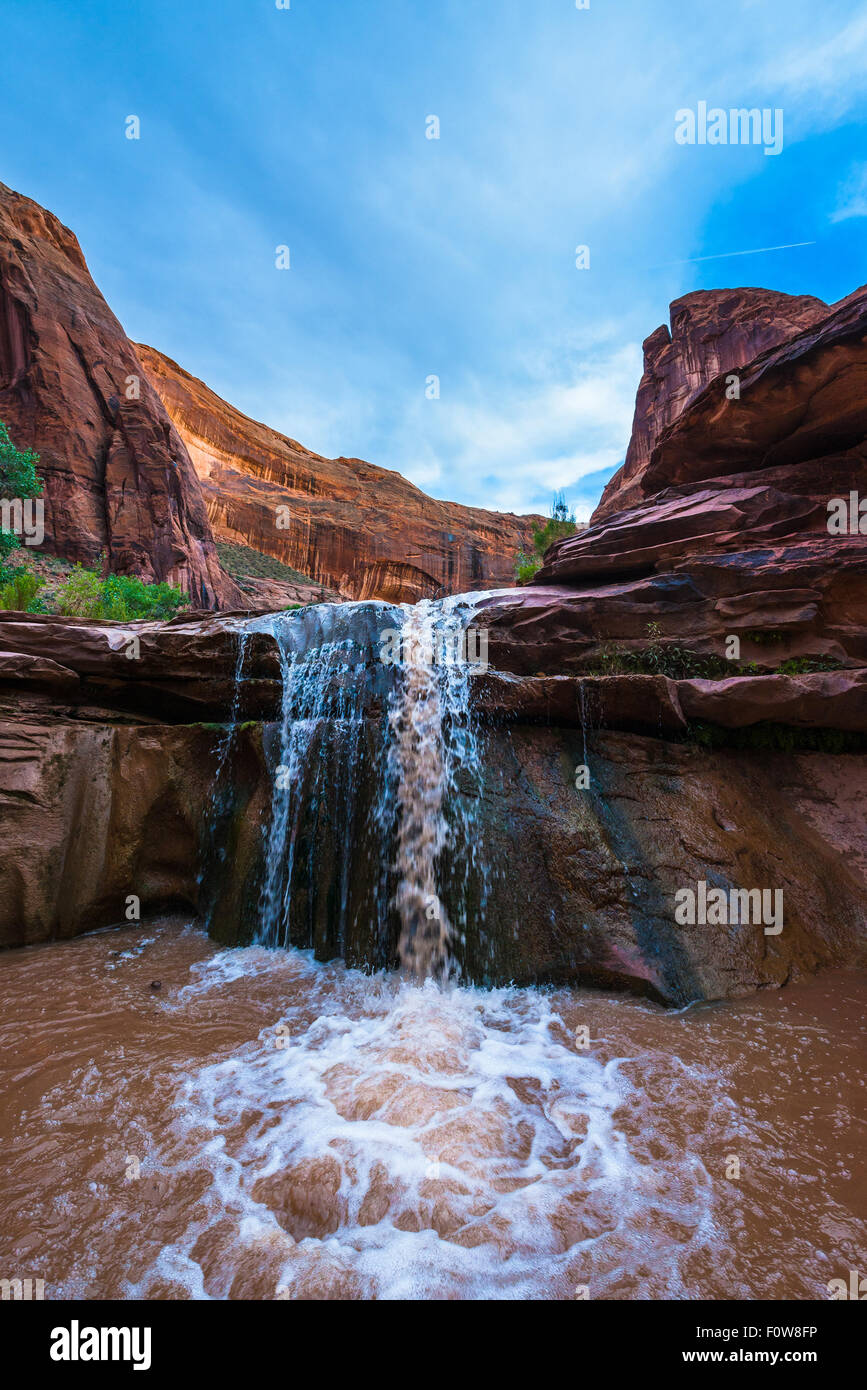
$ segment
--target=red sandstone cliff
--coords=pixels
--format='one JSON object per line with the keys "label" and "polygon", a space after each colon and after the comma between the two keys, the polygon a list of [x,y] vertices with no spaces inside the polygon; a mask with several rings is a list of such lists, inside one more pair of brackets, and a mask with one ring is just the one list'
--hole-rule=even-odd
{"label": "red sandstone cliff", "polygon": [[[632,504],[598,509],[586,530],[551,545],[530,586],[486,602],[492,664],[519,673],[593,670],[601,646],[614,641],[640,651],[648,645],[648,623],[655,624],[665,645],[687,644],[692,651],[723,661],[730,635],[740,639],[742,660],[763,672],[775,671],[784,661],[829,662],[862,672],[867,666],[867,538],[857,515],[841,534],[828,529],[830,501],[863,496],[867,461],[867,287],[860,288],[786,342],[766,350],[740,369],[740,397],[727,396],[725,369],[690,399],[673,423],[662,429],[650,456],[631,484],[636,496]],[[867,688],[861,679],[851,697],[848,674],[813,673],[822,686],[827,728],[846,727],[832,706],[835,690],[856,701],[858,728],[867,730]],[[724,694],[733,711],[754,722],[760,693],[773,709],[780,690],[764,678],[755,692],[733,669]],[[692,714],[706,692],[689,691]]]}
{"label": "red sandstone cliff", "polygon": [[239,604],[240,592],[220,567],[195,470],[157,395],[146,379],[134,349],[91,278],[77,239],[51,212],[0,184],[0,414],[17,446],[37,449],[44,488],[46,548],[65,557],[93,565],[105,551],[111,570],[180,584],[201,608]]}
{"label": "red sandstone cliff", "polygon": [[[397,474],[357,459],[326,459],[238,412],[165,356],[130,342],[91,278],[76,237],[51,212],[0,184],[0,413],[17,445],[38,450],[45,487],[47,550],[93,565],[105,551],[111,571],[178,583],[201,608],[222,608],[252,604],[219,565],[213,537],[242,542],[278,559],[345,596],[411,601],[425,596],[512,584],[516,552],[530,547],[532,530],[542,519],[469,508],[432,499]],[[260,589],[259,606],[283,602]]]}
{"label": "red sandstone cliff", "polygon": [[397,473],[354,458],[328,459],[241,413],[163,354],[139,344],[138,353],[199,474],[210,520],[218,539],[244,542],[350,597],[411,601],[440,594],[511,585],[516,552],[531,548],[533,528],[543,523],[543,518],[495,512],[434,500]]}
{"label": "red sandstone cliff", "polygon": [[632,433],[624,464],[608,483],[592,519],[597,520],[635,504],[642,499],[641,482],[655,445],[663,431],[678,418],[692,399],[716,376],[741,367],[769,348],[775,347],[825,318],[831,311],[826,303],[810,296],[792,296],[756,287],[694,292],[672,302],[670,309],[671,329],[662,324],[644,342],[644,372],[637,392]]}

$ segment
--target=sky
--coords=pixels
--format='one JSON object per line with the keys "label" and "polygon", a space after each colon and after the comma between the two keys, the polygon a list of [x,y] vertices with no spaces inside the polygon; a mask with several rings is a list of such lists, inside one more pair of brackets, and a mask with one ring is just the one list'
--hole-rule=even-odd
{"label": "sky", "polygon": [[[52,209],[77,235],[94,278],[130,337],[164,351],[235,406],[326,456],[360,457],[398,471],[434,496],[501,510],[548,512],[557,491],[586,519],[626,450],[645,337],[668,318],[669,301],[697,289],[753,284],[834,301],[867,280],[867,5],[850,0],[693,0],[592,0],[580,10],[572,0],[290,0],[165,0],[0,0],[5,59],[0,101],[0,180]],[[707,107],[783,110],[783,148],[768,156],[761,144],[678,144],[677,111]],[[127,139],[128,117],[138,116],[140,139]],[[279,247],[288,247],[288,269],[277,268]]]}

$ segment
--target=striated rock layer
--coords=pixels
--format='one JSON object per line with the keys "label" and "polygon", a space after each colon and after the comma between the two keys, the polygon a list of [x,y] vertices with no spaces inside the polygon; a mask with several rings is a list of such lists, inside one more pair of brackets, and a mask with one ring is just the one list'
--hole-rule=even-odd
{"label": "striated rock layer", "polygon": [[[635,485],[640,500],[618,512],[600,508],[586,530],[552,545],[529,587],[486,601],[492,659],[499,669],[526,674],[595,670],[611,646],[636,654],[653,645],[658,670],[666,650],[677,646],[724,664],[749,664],[757,674],[775,671],[786,661],[867,667],[867,517],[858,517],[858,498],[867,497],[867,289],[861,289],[792,339],[763,353],[740,370],[741,398],[727,398],[724,374],[715,377],[662,433]],[[829,531],[829,503],[844,500],[851,525]]]}
{"label": "striated rock layer", "polygon": [[0,414],[17,446],[36,449],[44,482],[46,547],[54,553],[93,565],[104,552],[112,571],[180,584],[200,608],[238,604],[239,590],[219,565],[198,479],[185,448],[147,378],[134,349],[91,278],[76,237],[52,213],[0,184]]}
{"label": "striated rock layer", "polygon": [[196,467],[206,499],[209,517],[218,539],[246,543],[349,597],[413,602],[421,598],[512,584],[516,553],[531,548],[533,528],[545,523],[543,518],[493,512],[432,499],[397,473],[354,458],[327,459],[304,448],[301,444],[245,416],[163,354],[139,344],[138,353]]}
{"label": "striated rock layer", "polygon": [[766,349],[779,345],[827,316],[829,308],[823,301],[809,296],[793,296],[763,289],[744,288],[694,292],[672,302],[670,309],[671,328],[662,324],[644,341],[644,371],[637,393],[632,433],[624,464],[609,482],[594,515],[594,520],[631,506],[642,497],[641,482],[654,447],[662,432],[681,415],[688,404],[713,378],[745,365]]}
{"label": "striated rock layer", "polygon": [[[863,959],[867,906],[867,843],[862,809],[867,793],[867,756],[710,751],[683,740],[686,710],[726,725],[763,717],[827,723],[823,703],[837,704],[848,727],[866,728],[856,702],[865,674],[749,678],[744,700],[728,688],[738,682],[673,681],[661,676],[520,678],[490,671],[475,678],[482,751],[478,783],[449,792],[474,802],[474,872],[484,876],[484,912],[481,882],[446,879],[442,889],[449,914],[467,891],[477,906],[454,948],[465,980],[492,983],[576,982],[631,990],[670,1003],[734,996]],[[218,940],[237,945],[256,938],[269,851],[268,837],[281,689],[277,646],[268,632],[247,634],[241,691],[235,687],[240,625],[230,617],[128,624],[21,616],[0,620],[0,806],[5,834],[0,879],[0,946],[56,939],[124,921],[130,893],[145,918],[176,907],[203,917]],[[383,939],[371,932],[371,911],[351,911],[342,930],[334,867],[346,827],[334,807],[308,796],[296,832],[304,874],[293,944],[364,966],[394,965],[399,924],[390,915]],[[705,883],[731,890],[769,884],[785,898],[785,928],[768,934],[757,921],[730,928],[677,922],[675,897],[685,885]],[[394,898],[389,863],[368,849],[358,826],[352,836],[352,903]],[[388,605],[364,604],[344,619],[364,642],[395,618]],[[351,736],[374,748],[385,709],[378,680]],[[375,804],[383,767],[370,753],[357,762],[359,804]],[[316,641],[338,632],[328,607],[296,615],[291,621]],[[348,754],[340,718],[322,745],[338,766]],[[575,768],[587,762],[592,774],[585,790],[576,789]],[[130,636],[139,637],[139,656],[128,658]]]}
{"label": "striated rock layer", "polygon": [[[486,916],[457,948],[465,979],[493,983],[582,983],[627,989],[670,1003],[735,996],[864,959],[863,926],[867,909],[864,826],[858,809],[867,793],[867,758],[709,753],[630,734],[595,735],[589,743],[596,784],[589,797],[576,795],[570,769],[586,755],[580,730],[516,727],[491,731],[478,830],[486,853],[500,866],[489,885]],[[271,783],[261,724],[241,728],[231,746],[232,808],[215,824],[212,789],[221,766],[221,735],[203,726],[106,724],[19,709],[12,713],[0,704],[0,798],[6,847],[0,870],[0,947],[64,938],[125,921],[130,893],[138,899],[143,920],[173,908],[204,916],[218,939],[233,944],[248,942],[256,930],[267,843],[261,828],[267,821]],[[785,927],[777,936],[752,923],[737,929],[678,925],[673,911],[679,888],[704,881],[727,888],[771,883],[785,895]],[[315,937],[294,943],[360,965],[372,947],[366,916],[340,941],[326,921]],[[327,856],[316,856],[309,871],[326,898],[331,871]],[[375,880],[382,867],[358,855],[356,885]],[[224,852],[218,883],[207,884],[216,846]],[[839,805],[841,778],[850,800]]]}

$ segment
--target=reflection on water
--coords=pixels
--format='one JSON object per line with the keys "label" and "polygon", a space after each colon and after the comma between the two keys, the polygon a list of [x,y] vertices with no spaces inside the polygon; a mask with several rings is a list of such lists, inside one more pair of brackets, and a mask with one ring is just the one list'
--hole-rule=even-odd
{"label": "reflection on water", "polygon": [[867,1265],[859,1118],[864,1118],[863,1037],[867,980],[841,973],[746,1001],[670,1013],[636,999],[583,991],[478,990],[362,974],[294,951],[219,950],[199,931],[174,920],[0,955],[2,1189],[0,1193],[0,1277],[44,1277],[49,1297],[416,1298],[631,1298],[827,1298],[827,1282]]}

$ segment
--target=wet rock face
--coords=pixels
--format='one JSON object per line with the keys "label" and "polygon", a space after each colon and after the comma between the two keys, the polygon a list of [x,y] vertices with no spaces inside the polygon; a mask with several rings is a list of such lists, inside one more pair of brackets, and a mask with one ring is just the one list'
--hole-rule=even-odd
{"label": "wet rock face", "polygon": [[[442,900],[452,922],[463,924],[452,949],[462,979],[483,984],[579,982],[629,990],[669,1003],[734,996],[863,957],[867,902],[862,805],[867,792],[867,758],[709,753],[655,738],[509,723],[502,718],[485,732],[480,784],[459,788],[455,795],[476,798],[477,854],[469,878],[444,867]],[[230,946],[255,940],[261,922],[277,733],[274,723],[237,728],[228,744],[225,729],[186,725],[111,725],[15,707],[0,710],[0,801],[5,836],[0,885],[0,946],[67,937],[125,920],[132,894],[143,919],[174,908],[201,915],[216,938]],[[323,725],[318,735],[322,775],[292,832],[298,861],[288,941],[368,969],[396,964],[399,924],[393,909],[394,873],[373,825],[382,767],[381,725],[371,717],[358,728],[359,756],[351,761],[338,722]],[[714,888],[770,888],[783,893],[783,930],[766,936],[761,922],[682,925],[675,918],[677,892],[703,882]],[[839,806],[829,791],[829,763],[847,787]],[[576,769],[590,768],[588,786],[577,786]]]}
{"label": "wet rock face", "polygon": [[[488,984],[576,982],[628,989],[669,1003],[742,994],[832,964],[859,961],[867,910],[862,804],[867,793],[867,758],[700,750],[682,741],[688,716],[735,728],[768,719],[865,729],[863,672],[855,670],[801,676],[677,681],[661,676],[522,676],[491,670],[473,677],[472,706],[479,721],[479,754],[473,775],[459,776],[446,805],[451,824],[471,828],[472,852],[451,840],[440,863],[440,901],[455,930],[451,952],[464,980]],[[239,624],[229,615],[136,626],[141,649],[137,663],[125,656],[126,625],[8,615],[0,623],[0,802],[4,831],[0,892],[0,945],[60,938],[124,920],[131,894],[143,918],[176,907],[199,915],[224,944],[247,944],[260,936],[269,873],[275,777],[286,758],[279,721],[287,650],[315,655],[316,685],[303,785],[276,852],[293,857],[291,909],[281,941],[368,969],[394,966],[399,943],[395,841],[378,826],[388,762],[387,713],[393,676],[377,658],[381,635],[401,614],[385,604],[315,606],[289,619],[291,639],[281,652],[270,632],[248,630],[238,691]],[[676,894],[704,883],[711,889],[783,892],[784,930],[769,937],[760,922],[685,925],[675,920]]]}
{"label": "wet rock face", "polygon": [[17,446],[37,450],[44,482],[46,546],[57,554],[93,565],[105,551],[113,571],[180,584],[199,607],[212,608],[240,603],[240,592],[219,565],[198,479],[186,450],[144,372],[135,351],[90,276],[76,237],[49,212],[0,184],[0,414]]}
{"label": "wet rock face", "polygon": [[314,453],[296,441],[245,416],[163,354],[139,344],[140,358],[199,474],[211,524],[219,539],[243,542],[338,590],[344,597],[402,602],[513,584],[516,553],[532,548],[532,531],[544,518],[493,512],[432,499],[396,473],[355,458],[328,459]]}
{"label": "wet rock face", "polygon": [[[219,747],[216,733],[197,727],[127,727],[63,718],[59,712],[0,708],[0,815],[3,827],[3,854],[0,858],[0,946],[17,945],[67,937],[130,920],[176,908],[195,913],[202,902],[199,875],[209,848],[213,817],[211,801]],[[239,821],[250,805],[262,765],[251,733],[241,733],[234,766]],[[235,846],[240,870],[245,864],[243,844]],[[251,826],[245,838],[259,840]]]}
{"label": "wet rock face", "polygon": [[[830,841],[818,833],[814,800],[821,755],[803,755],[796,765],[784,755],[745,755],[728,751],[714,753],[627,734],[591,734],[586,743],[580,729],[532,729],[519,725],[492,735],[486,767],[481,828],[488,860],[495,868],[489,890],[488,923],[467,941],[464,958],[469,977],[491,983],[512,979],[517,983],[576,982],[624,988],[670,1003],[729,997],[781,983],[826,966],[864,960],[867,880],[854,865],[863,848],[863,827],[857,815],[841,816]],[[778,934],[766,934],[762,922],[681,925],[676,919],[677,893],[703,883],[723,890],[762,887],[782,892],[783,924]],[[843,774],[867,792],[867,757],[834,759]],[[577,788],[575,773],[585,762],[590,771],[588,787]]]}

